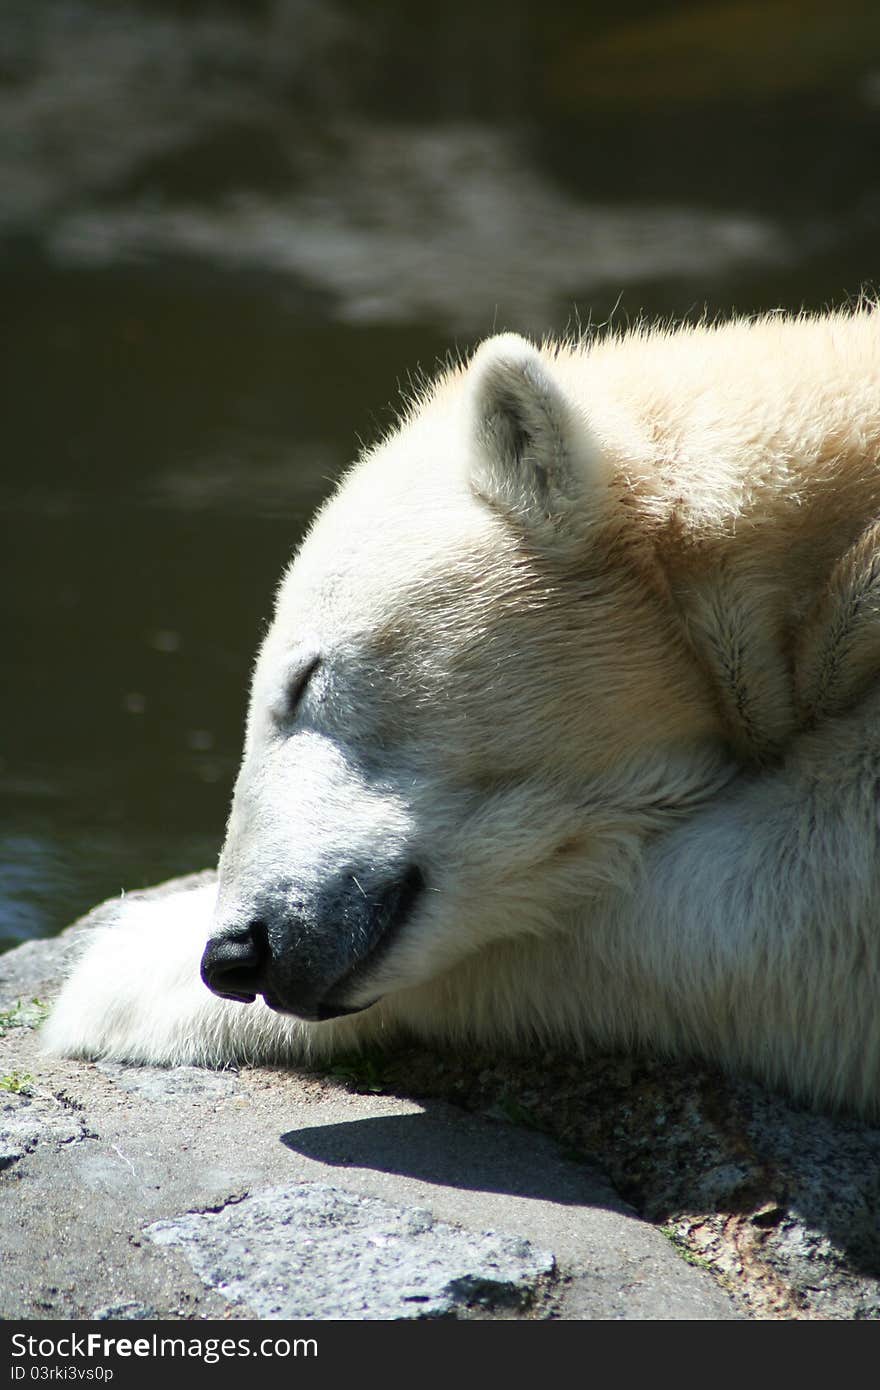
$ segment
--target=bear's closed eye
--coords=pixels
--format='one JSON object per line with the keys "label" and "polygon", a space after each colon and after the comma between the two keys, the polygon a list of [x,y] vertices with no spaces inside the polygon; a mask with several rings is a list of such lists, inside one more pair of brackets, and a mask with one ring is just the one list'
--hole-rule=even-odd
{"label": "bear's closed eye", "polygon": [[320,654],[310,658],[304,666],[294,674],[288,683],[284,708],[284,717],[289,720],[296,714],[311,680],[321,663]]}

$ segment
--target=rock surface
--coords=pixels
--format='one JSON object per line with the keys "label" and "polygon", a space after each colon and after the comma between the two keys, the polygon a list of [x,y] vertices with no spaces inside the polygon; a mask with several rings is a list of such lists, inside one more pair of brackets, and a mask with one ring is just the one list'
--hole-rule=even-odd
{"label": "rock surface", "polygon": [[37,1026],[64,973],[75,930],[55,940],[29,943],[0,958],[0,1240],[5,1255],[0,1314],[3,1318],[584,1318],[879,1317],[880,1306],[880,1130],[796,1110],[750,1083],[729,1081],[705,1068],[623,1057],[510,1059],[440,1056],[416,1049],[341,1063],[328,1074],[251,1069],[218,1072],[65,1062],[40,1055]]}
{"label": "rock surface", "polygon": [[259,1318],[378,1318],[447,1317],[469,1307],[489,1309],[527,1307],[538,1289],[556,1273],[553,1255],[533,1248],[528,1241],[491,1232],[475,1233],[435,1220],[430,1210],[400,1206],[322,1183],[304,1183],[264,1189],[218,1212],[199,1212],[152,1224],[146,1231],[159,1246],[181,1246],[201,1280],[234,1302],[248,1305]]}

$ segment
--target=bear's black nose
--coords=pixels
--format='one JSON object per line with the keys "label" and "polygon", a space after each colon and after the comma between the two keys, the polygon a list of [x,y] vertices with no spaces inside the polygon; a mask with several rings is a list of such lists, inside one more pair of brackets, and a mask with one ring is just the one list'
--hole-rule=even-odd
{"label": "bear's black nose", "polygon": [[267,931],[261,922],[251,922],[246,926],[210,939],[201,959],[201,978],[208,988],[221,997],[247,1003],[252,1003],[263,988],[263,978],[269,955]]}

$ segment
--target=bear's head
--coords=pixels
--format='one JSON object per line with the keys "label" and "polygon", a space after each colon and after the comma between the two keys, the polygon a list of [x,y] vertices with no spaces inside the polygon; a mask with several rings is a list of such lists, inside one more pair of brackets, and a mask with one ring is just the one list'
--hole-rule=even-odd
{"label": "bear's head", "polygon": [[450,370],[415,404],[393,435],[363,457],[318,516],[280,587],[274,618],[256,663],[245,746],[221,861],[218,917],[202,961],[203,979],[216,993],[320,1020],[363,1009],[384,995],[432,980],[499,939],[589,928],[590,903],[602,892],[627,890],[645,840],[714,792],[727,771],[714,709],[652,559],[649,525],[628,486],[625,454],[590,409],[588,355],[576,349],[536,348],[512,334],[485,342],[467,367]]}

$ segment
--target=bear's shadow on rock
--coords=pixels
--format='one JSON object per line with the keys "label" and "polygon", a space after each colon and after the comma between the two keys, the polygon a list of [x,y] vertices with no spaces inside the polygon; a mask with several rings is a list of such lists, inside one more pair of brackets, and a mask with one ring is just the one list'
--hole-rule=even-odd
{"label": "bear's shadow on rock", "polygon": [[621,1200],[602,1171],[588,1162],[570,1162],[550,1138],[498,1122],[455,1112],[443,1103],[427,1104],[421,1113],[362,1118],[337,1124],[308,1127],[283,1134],[280,1141],[295,1153],[337,1167],[370,1169],[438,1185],[480,1192],[491,1192],[570,1205],[600,1206],[634,1216],[633,1209]]}
{"label": "bear's shadow on rock", "polygon": [[[597,1054],[579,1063],[555,1054],[503,1061],[485,1054],[438,1062],[436,1055],[415,1048],[383,1061],[372,1081],[385,1092],[418,1100],[424,1113],[381,1117],[287,1132],[281,1139],[291,1150],[332,1165],[369,1168],[434,1183],[573,1204],[587,1203],[635,1213],[654,1224],[671,1227],[685,1246],[711,1257],[760,1265],[770,1284],[791,1289],[796,1305],[827,1315],[818,1305],[831,1284],[852,1289],[871,1311],[859,1316],[880,1316],[880,1130],[855,1119],[816,1114],[749,1080],[727,1076],[706,1063],[633,1054]],[[502,1111],[513,1124],[486,1117]]]}

